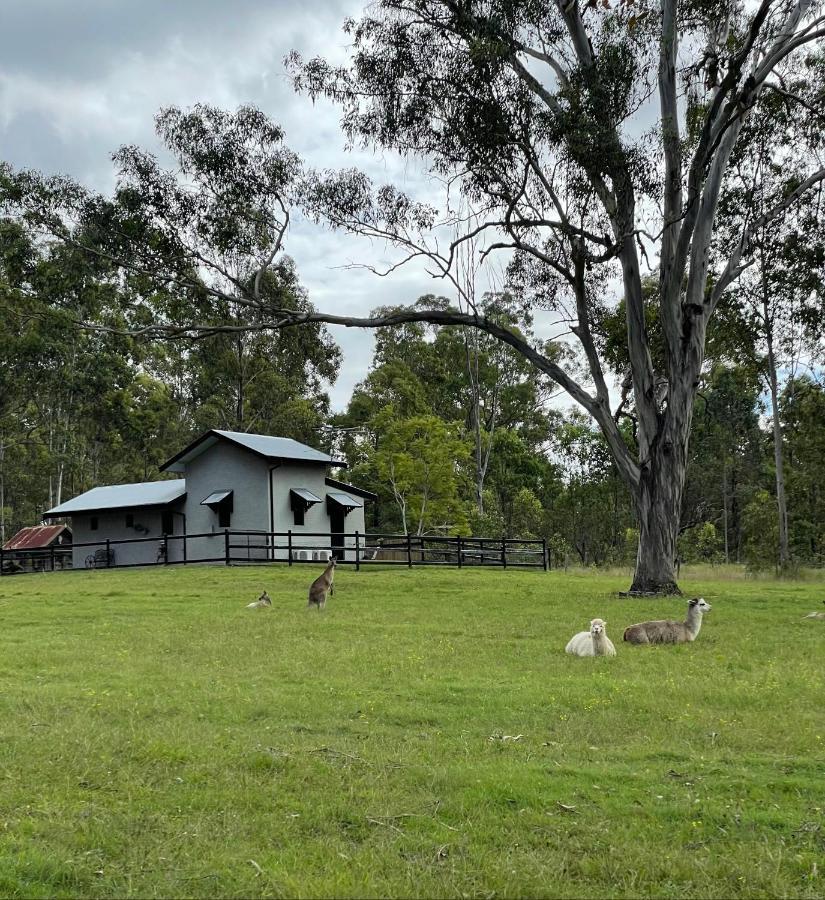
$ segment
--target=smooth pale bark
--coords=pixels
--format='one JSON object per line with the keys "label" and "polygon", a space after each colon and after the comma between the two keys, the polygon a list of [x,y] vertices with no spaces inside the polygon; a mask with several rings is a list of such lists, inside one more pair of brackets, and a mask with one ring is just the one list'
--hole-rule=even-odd
{"label": "smooth pale bark", "polygon": [[781,570],[786,569],[790,560],[789,547],[787,504],[784,479],[783,438],[779,413],[779,396],[776,366],[771,329],[766,325],[767,358],[772,411],[773,438],[775,467],[775,477],[778,513],[779,535],[779,566]]}

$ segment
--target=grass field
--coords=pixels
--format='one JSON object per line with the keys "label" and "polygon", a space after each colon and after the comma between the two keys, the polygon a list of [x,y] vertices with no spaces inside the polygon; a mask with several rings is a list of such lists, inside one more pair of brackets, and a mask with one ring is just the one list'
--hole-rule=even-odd
{"label": "grass field", "polygon": [[[0,581],[0,897],[464,896],[469,897],[823,897],[825,890],[825,622],[800,619],[825,597],[824,584],[682,577],[685,591],[704,595],[713,606],[695,645],[632,648],[620,642],[624,626],[648,617],[681,616],[684,601],[618,599],[628,577],[505,571],[338,571],[336,593],[322,615],[305,610],[306,587],[317,568],[198,568],[21,576]],[[615,659],[573,659],[562,652],[568,638],[595,616],[604,617],[619,654]],[[266,587],[273,609],[254,613],[242,608]]]}

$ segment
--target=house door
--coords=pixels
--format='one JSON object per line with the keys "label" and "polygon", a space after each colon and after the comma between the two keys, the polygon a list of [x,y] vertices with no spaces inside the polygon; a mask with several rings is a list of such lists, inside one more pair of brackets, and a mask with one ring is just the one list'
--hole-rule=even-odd
{"label": "house door", "polygon": [[339,561],[344,559],[344,541],[345,519],[345,510],[339,507],[333,507],[330,511],[330,520],[331,538],[332,554],[335,559]]}

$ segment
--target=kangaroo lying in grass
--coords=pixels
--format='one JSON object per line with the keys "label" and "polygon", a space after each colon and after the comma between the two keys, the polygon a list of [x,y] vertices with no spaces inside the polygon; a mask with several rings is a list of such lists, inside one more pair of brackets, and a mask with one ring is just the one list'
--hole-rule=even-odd
{"label": "kangaroo lying in grass", "polygon": [[326,568],[322,574],[314,580],[309,589],[309,594],[308,607],[316,606],[321,611],[325,606],[327,593],[334,594],[333,579],[336,562],[335,558],[331,557]]}
{"label": "kangaroo lying in grass", "polygon": [[[825,620],[825,612],[820,611],[818,612],[815,611],[810,613],[802,618],[809,619],[814,619]],[[825,603],[825,601],[822,602]]]}
{"label": "kangaroo lying in grass", "polygon": [[272,603],[270,598],[266,591],[264,591],[257,600],[251,603],[246,606],[247,609],[262,609],[271,607]]}

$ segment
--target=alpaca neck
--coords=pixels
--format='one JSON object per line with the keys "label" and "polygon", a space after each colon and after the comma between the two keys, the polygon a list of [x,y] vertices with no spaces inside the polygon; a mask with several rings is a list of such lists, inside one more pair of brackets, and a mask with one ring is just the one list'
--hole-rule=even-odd
{"label": "alpaca neck", "polygon": [[701,610],[695,609],[691,609],[688,614],[687,619],[685,623],[688,630],[694,638],[697,636],[700,630],[702,621],[702,614]]}
{"label": "alpaca neck", "polygon": [[596,634],[591,633],[594,651],[595,655],[606,655],[607,647],[605,640],[606,636],[604,632]]}

